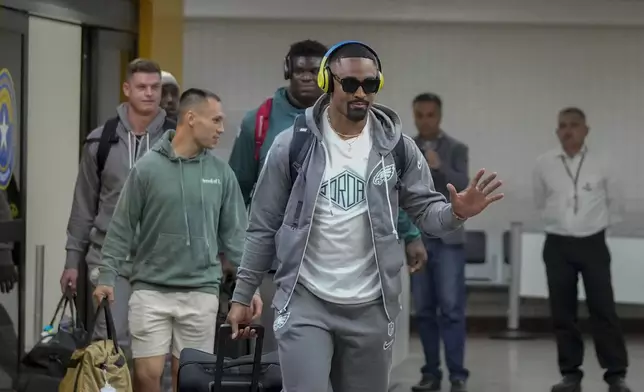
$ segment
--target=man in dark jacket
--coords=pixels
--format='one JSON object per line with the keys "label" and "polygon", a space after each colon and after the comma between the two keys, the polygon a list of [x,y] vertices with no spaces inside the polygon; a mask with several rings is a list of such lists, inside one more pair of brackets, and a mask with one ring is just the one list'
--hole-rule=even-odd
{"label": "man in dark jacket", "polygon": [[[440,342],[442,337],[445,349],[445,357],[453,392],[462,392],[466,390],[466,383],[469,373],[464,366],[464,350],[466,338],[465,317],[466,296],[465,277],[465,252],[464,248],[465,232],[462,226],[456,230],[444,236],[438,237],[423,237],[429,258],[427,267],[417,274],[412,276],[412,292],[420,336],[424,351],[426,362],[422,369],[422,380],[411,389],[416,392],[439,391],[442,377],[440,366]],[[429,93],[417,95],[413,102],[413,110],[418,134],[415,140],[430,168],[435,189],[449,199],[450,195],[447,184],[451,184],[460,192],[468,186],[468,149],[466,145],[448,135],[440,128],[442,104],[441,98],[437,95]]]}
{"label": "man in dark jacket", "polygon": [[178,82],[174,76],[170,72],[162,71],[162,85],[161,100],[160,107],[166,111],[167,117],[177,122],[177,116],[180,94],[180,87]]}

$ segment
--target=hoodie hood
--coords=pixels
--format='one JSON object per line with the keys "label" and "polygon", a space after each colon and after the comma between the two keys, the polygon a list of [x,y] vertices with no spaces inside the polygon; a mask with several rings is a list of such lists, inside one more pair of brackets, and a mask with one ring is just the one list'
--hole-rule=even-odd
{"label": "hoodie hood", "polygon": [[[370,130],[374,148],[381,154],[385,155],[393,150],[393,149],[398,142],[402,133],[402,126],[400,118],[394,110],[382,104],[374,103],[370,106],[369,113],[369,118],[371,126]],[[312,107],[306,109],[305,115],[308,127],[310,128],[318,139],[322,140],[322,133],[320,129],[323,119],[323,115],[330,102],[330,94],[323,94]]]}
{"label": "hoodie hood", "polygon": [[[163,125],[166,115],[166,111],[160,108],[157,114],[148,126],[145,132],[149,134],[154,138],[154,137],[163,133]],[[121,122],[128,133],[132,133],[133,127],[129,121],[128,117],[129,105],[128,103],[121,103],[117,108],[117,113]]]}
{"label": "hoodie hood", "polygon": [[129,107],[130,107],[128,103],[123,103],[117,107],[117,114],[122,126],[117,128],[117,135],[127,143],[129,160],[129,168],[131,169],[139,156],[142,156],[137,152],[141,149],[141,145],[137,148],[137,143],[142,143],[146,152],[150,150],[151,144],[150,140],[156,140],[163,132],[163,126],[166,116],[165,110],[161,109],[160,110],[148,126],[145,133],[140,140],[137,140],[137,136],[133,134],[133,127],[129,121],[128,115]]}
{"label": "hoodie hood", "polygon": [[176,134],[176,130],[169,130],[163,134],[156,144],[151,148],[151,151],[155,151],[165,157],[171,161],[175,162],[180,161],[187,162],[194,161],[198,161],[205,155],[209,153],[209,150],[204,149],[204,150],[194,157],[190,158],[185,158],[177,156],[172,146],[172,140]]}

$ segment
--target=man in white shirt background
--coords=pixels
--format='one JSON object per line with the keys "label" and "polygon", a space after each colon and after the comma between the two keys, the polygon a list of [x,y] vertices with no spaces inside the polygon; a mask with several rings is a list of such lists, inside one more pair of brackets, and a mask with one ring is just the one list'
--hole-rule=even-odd
{"label": "man in white shirt background", "polygon": [[552,388],[552,392],[580,392],[583,373],[580,368],[583,362],[584,344],[577,322],[578,293],[577,286],[579,273],[583,279],[595,348],[600,365],[605,370],[604,379],[609,385],[609,392],[630,392],[625,380],[628,360],[624,339],[616,312],[611,277],[611,255],[606,243],[606,230],[618,219],[622,200],[620,187],[608,164],[597,151],[587,146],[585,142],[589,130],[584,112],[577,108],[566,108],[559,112],[557,133],[561,147],[540,156],[535,167],[533,182],[535,202],[545,226],[546,238],[543,253],[549,290],[550,305],[558,351],[558,364],[563,380]]}

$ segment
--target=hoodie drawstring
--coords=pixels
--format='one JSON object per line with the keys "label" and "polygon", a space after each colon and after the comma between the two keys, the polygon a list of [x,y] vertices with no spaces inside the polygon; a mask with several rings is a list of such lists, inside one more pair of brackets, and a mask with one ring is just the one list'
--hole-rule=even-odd
{"label": "hoodie drawstring", "polygon": [[203,220],[202,218],[203,226],[203,231],[206,244],[207,252],[208,256],[210,253],[210,248],[208,231],[206,222],[208,221],[207,212],[205,206],[205,202],[203,186],[204,172],[203,159],[199,159],[201,173],[201,177],[199,181],[200,183],[200,194],[201,198],[202,210]]}
{"label": "hoodie drawstring", "polygon": [[[205,207],[205,201],[203,185],[204,171],[203,159],[199,159],[200,169],[200,177],[199,181],[200,189],[200,194],[202,211],[203,235],[205,242],[208,256],[210,253],[210,248],[209,235],[207,223],[208,219],[207,215],[207,211]],[[184,217],[184,222],[186,229],[186,245],[191,246],[191,235],[188,216],[185,192],[183,170],[183,161],[179,158],[180,176],[180,182],[182,202]],[[209,263],[209,257],[206,262]]]}
{"label": "hoodie drawstring", "polygon": [[188,219],[187,207],[186,205],[184,185],[183,172],[183,164],[181,159],[179,159],[180,179],[181,194],[182,200],[182,204],[184,215],[184,221],[186,228],[186,246],[190,246],[191,242],[190,241],[190,237],[191,237],[189,224]]}
{"label": "hoodie drawstring", "polygon": [[131,140],[132,136],[130,132],[127,132],[128,140],[128,161],[129,165],[128,168],[131,169],[132,169],[133,164],[132,155],[132,151]]}
{"label": "hoodie drawstring", "polygon": [[[390,222],[392,226],[392,235],[393,233],[398,241],[399,238],[394,219],[393,211],[391,205],[389,187],[386,181],[383,184],[385,187],[387,203],[388,209],[389,207]],[[381,156],[380,164],[382,168],[382,172],[386,180],[387,174],[385,162],[383,154]],[[396,170],[394,167],[394,175],[396,174],[395,171]]]}
{"label": "hoodie drawstring", "polygon": [[[330,187],[331,185],[330,181],[327,181],[326,188],[327,186],[326,194],[326,198],[328,202],[328,210],[330,214],[333,218],[334,215],[333,210],[333,205],[331,199],[331,191]],[[326,162],[325,169],[324,173],[331,173],[331,158],[326,148],[324,148],[324,149],[326,156]],[[321,144],[324,142],[320,141],[319,143]]]}
{"label": "hoodie drawstring", "polygon": [[[137,159],[141,154],[140,147],[134,151],[132,149],[132,139],[137,137],[130,132],[127,132],[128,136],[128,155],[129,169],[133,169],[132,168]],[[150,135],[146,132],[145,136],[146,140],[146,152],[150,151]]]}

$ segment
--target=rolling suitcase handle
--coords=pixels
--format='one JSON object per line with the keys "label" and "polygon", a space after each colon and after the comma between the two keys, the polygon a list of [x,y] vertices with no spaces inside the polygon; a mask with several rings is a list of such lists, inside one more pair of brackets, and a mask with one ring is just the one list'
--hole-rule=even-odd
{"label": "rolling suitcase handle", "polygon": [[[264,326],[254,324],[249,327],[256,332],[256,340],[253,364],[252,376],[250,392],[258,392],[259,380],[261,369],[261,364],[264,334]],[[222,383],[224,364],[224,355],[217,355],[216,359],[215,374],[215,379],[210,388],[211,392],[220,392]],[[222,324],[219,329],[216,345],[217,352],[221,352],[221,348],[231,339],[232,332],[232,328],[230,324]],[[239,325],[239,330],[246,328],[246,325]]]}

